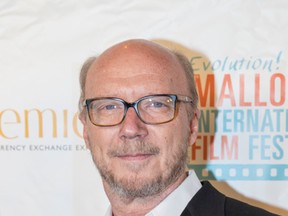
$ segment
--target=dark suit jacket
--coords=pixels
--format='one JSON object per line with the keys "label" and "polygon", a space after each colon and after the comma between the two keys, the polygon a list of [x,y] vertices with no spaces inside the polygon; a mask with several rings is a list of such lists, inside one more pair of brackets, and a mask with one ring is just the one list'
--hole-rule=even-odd
{"label": "dark suit jacket", "polygon": [[275,215],[264,210],[247,204],[231,198],[227,197],[215,189],[208,181],[202,182],[202,187],[190,201],[180,216],[270,216]]}

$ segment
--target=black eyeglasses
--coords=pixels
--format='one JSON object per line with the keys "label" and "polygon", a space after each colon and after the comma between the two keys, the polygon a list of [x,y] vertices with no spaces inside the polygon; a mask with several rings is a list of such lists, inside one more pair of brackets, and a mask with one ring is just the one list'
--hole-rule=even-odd
{"label": "black eyeglasses", "polygon": [[112,97],[108,97],[94,98],[85,100],[83,106],[85,106],[88,112],[89,118],[92,123],[97,126],[114,126],[122,123],[125,118],[127,112],[130,107],[134,108],[138,116],[141,121],[147,124],[159,124],[166,123],[173,120],[175,118],[176,106],[176,102],[193,103],[193,101],[190,97],[186,96],[170,94],[161,94],[157,95],[151,95],[143,97],[132,103],[129,103],[119,98]]}

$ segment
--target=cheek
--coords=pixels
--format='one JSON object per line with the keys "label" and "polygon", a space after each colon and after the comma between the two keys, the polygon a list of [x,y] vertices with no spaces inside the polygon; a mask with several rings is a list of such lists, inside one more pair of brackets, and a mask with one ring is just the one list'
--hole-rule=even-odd
{"label": "cheek", "polygon": [[95,128],[97,127],[93,126],[87,129],[87,136],[90,150],[94,158],[98,160],[100,158],[105,157],[107,151],[110,145],[111,141],[111,135],[108,134],[100,128]]}
{"label": "cheek", "polygon": [[189,137],[189,128],[188,126],[183,124],[184,122],[179,121],[175,121],[174,123],[173,121],[173,127],[172,125],[167,127],[167,129],[163,130],[164,131],[159,130],[155,132],[159,140],[162,140],[162,143],[158,143],[159,147],[162,149],[162,153],[166,155],[165,157],[167,157],[171,156],[176,152],[177,152],[184,147],[183,146],[187,147],[187,141]]}

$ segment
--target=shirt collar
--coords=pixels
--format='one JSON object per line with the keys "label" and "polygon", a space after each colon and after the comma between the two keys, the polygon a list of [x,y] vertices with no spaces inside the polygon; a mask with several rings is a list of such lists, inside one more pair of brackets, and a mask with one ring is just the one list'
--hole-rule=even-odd
{"label": "shirt collar", "polygon": [[181,214],[189,202],[198,191],[201,187],[201,184],[194,171],[192,170],[191,170],[188,177],[183,181],[181,185],[177,188],[168,196],[157,206],[150,212],[145,216],[163,216],[161,215],[170,216],[181,215]]}
{"label": "shirt collar", "polygon": [[[181,215],[181,214],[189,202],[198,191],[201,187],[201,184],[194,171],[192,169],[189,173],[188,177],[170,194],[157,206],[151,211],[145,216],[170,216]],[[112,212],[111,207],[109,207],[106,212],[105,216],[112,216]]]}

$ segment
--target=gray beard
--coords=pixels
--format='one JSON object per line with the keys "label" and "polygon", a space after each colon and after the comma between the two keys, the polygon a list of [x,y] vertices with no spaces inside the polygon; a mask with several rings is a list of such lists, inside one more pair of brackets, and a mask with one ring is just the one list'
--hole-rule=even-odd
{"label": "gray beard", "polygon": [[[185,139],[184,144],[178,144],[182,146],[166,162],[167,171],[166,169],[164,173],[160,173],[152,179],[138,179],[136,174],[134,178],[124,178],[118,179],[106,165],[98,161],[94,158],[94,154],[92,154],[94,162],[101,176],[103,181],[106,182],[112,191],[114,193],[121,197],[121,198],[130,200],[137,198],[143,198],[156,195],[160,193],[165,190],[168,186],[177,181],[186,168],[187,156],[188,143]],[[136,152],[147,153],[159,154],[160,150],[158,147],[154,147],[148,143],[139,141],[135,143],[124,143],[120,148],[116,150],[112,150],[108,152],[108,156],[113,157],[119,154]],[[154,172],[158,172],[158,170],[153,170]],[[137,174],[137,171],[134,172]]]}

